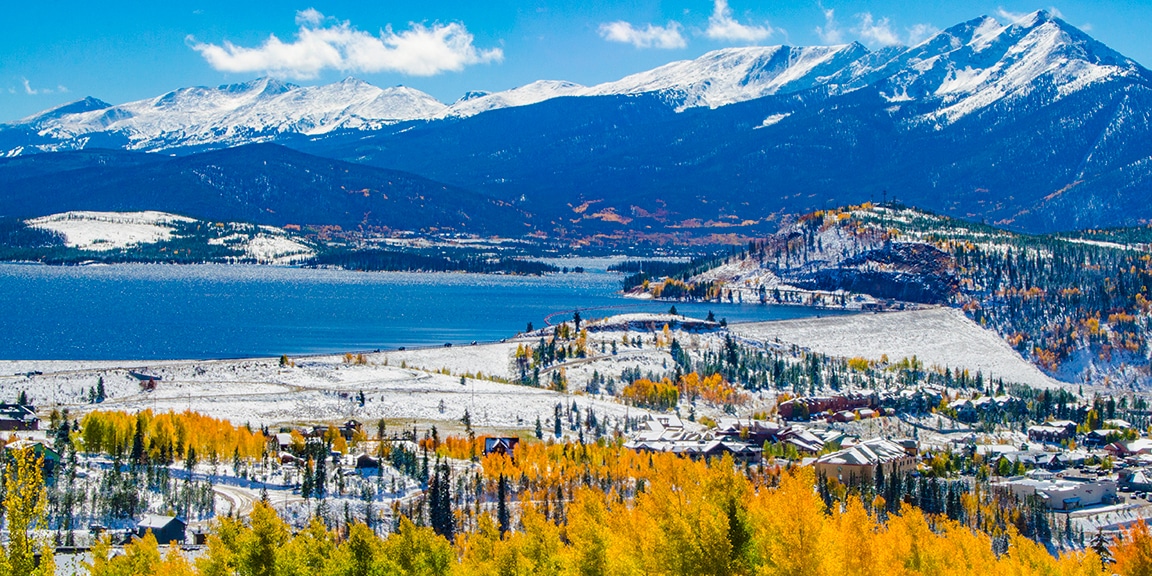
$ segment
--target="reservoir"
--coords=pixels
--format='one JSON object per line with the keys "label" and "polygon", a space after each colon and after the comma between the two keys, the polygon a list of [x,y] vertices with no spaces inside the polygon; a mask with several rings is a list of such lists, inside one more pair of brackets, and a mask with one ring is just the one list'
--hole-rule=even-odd
{"label": "reservoir", "polygon": [[[585,319],[631,312],[667,312],[671,304],[624,298],[619,292],[623,275],[600,270],[538,277],[443,273],[359,272],[263,266],[138,264],[64,267],[24,264],[0,264],[0,360],[112,360],[202,359],[340,352],[491,341],[513,336],[531,322],[536,328],[569,318],[577,308]],[[715,303],[674,303],[679,314],[704,319],[709,311],[731,322],[762,321],[844,313],[800,307]]]}

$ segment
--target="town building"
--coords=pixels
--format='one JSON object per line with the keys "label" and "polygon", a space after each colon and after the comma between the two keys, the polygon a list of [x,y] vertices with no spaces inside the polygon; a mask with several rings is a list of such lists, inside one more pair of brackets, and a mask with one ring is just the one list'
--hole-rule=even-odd
{"label": "town building", "polygon": [[160,544],[174,544],[179,545],[184,543],[186,535],[187,524],[182,519],[173,516],[151,515],[146,515],[137,522],[137,537],[143,537],[149,530]]}
{"label": "town building", "polygon": [[817,458],[813,465],[817,474],[830,479],[836,479],[845,484],[853,484],[872,480],[876,475],[876,467],[882,467],[885,475],[897,474],[901,475],[914,469],[916,465],[916,459],[907,452],[904,446],[885,439],[877,438],[858,443],[838,451]]}
{"label": "town building", "polygon": [[1018,477],[1006,480],[994,485],[1010,491],[1018,497],[1023,498],[1035,496],[1041,499],[1052,510],[1071,510],[1103,504],[1111,504],[1117,500],[1117,483],[1110,479],[1092,479],[1067,476],[1063,478],[1042,479],[1029,477]]}

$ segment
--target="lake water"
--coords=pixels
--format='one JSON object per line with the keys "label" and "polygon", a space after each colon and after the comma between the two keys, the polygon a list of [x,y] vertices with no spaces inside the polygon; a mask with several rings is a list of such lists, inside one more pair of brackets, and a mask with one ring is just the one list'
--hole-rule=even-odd
{"label": "lake water", "polygon": [[[666,312],[670,304],[627,299],[617,294],[622,276],[597,270],[590,273],[529,277],[432,273],[373,273],[252,266],[200,265],[134,265],[62,267],[0,263],[0,359],[118,360],[140,359],[222,358],[336,352],[490,341],[513,336],[530,322],[540,328],[550,314],[557,321],[571,317],[570,311],[579,308],[586,319],[627,312]],[[679,313],[704,319],[709,310],[731,322],[795,318],[834,313],[798,307],[728,304],[676,303]]]}

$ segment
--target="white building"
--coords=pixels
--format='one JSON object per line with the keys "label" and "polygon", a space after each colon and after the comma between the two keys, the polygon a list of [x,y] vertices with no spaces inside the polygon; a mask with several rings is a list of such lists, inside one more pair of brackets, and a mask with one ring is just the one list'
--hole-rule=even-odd
{"label": "white building", "polygon": [[1070,510],[1114,502],[1117,498],[1117,483],[1111,479],[1094,479],[1058,478],[1046,480],[1036,478],[1016,477],[995,485],[1009,490],[1017,496],[1022,498],[1035,495],[1041,498],[1051,510]]}

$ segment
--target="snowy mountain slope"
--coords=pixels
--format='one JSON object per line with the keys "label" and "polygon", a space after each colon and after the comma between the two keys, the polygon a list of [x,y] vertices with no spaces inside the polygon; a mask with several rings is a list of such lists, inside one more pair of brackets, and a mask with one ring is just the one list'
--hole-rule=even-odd
{"label": "snowy mountain slope", "polygon": [[1105,80],[1117,78],[1148,79],[1147,70],[1045,11],[1038,11],[1016,22],[1002,24],[989,17],[979,18],[947,29],[904,52],[879,69],[862,73],[861,79],[881,78],[874,83],[883,96],[893,102],[916,101],[922,114],[919,120],[947,124],[989,106],[1015,101],[1035,93],[1043,93],[1047,104]]}
{"label": "snowy mountain slope", "polygon": [[167,248],[163,244],[170,244],[175,252],[201,252],[205,261],[239,261],[274,264],[289,264],[301,262],[315,256],[316,250],[311,243],[280,228],[236,222],[206,222],[180,215],[156,211],[124,212],[71,211],[26,220],[25,224],[31,227],[56,233],[65,247],[75,249],[96,258],[132,250],[146,250],[151,245]]}
{"label": "snowy mountain slope", "polygon": [[712,108],[780,93],[796,92],[824,84],[867,54],[868,50],[857,42],[849,45],[822,47],[798,47],[782,46],[731,48],[710,52],[697,59],[675,62],[618,80],[589,88],[582,95],[616,95],[655,92],[667,95],[667,101],[679,110],[701,106]]}
{"label": "snowy mountain slope", "polygon": [[232,145],[270,140],[281,134],[322,134],[339,128],[368,129],[395,122],[434,116],[447,108],[429,95],[410,88],[398,87],[382,89],[352,78],[333,84],[311,87],[300,87],[269,78],[262,78],[251,82],[210,88],[198,87],[180,89],[154,98],[111,107],[90,99],[31,117],[17,124],[57,143],[41,148],[47,150],[83,148],[89,144],[88,135],[99,134],[122,141],[121,148],[138,150],[157,150],[178,146],[198,146],[208,144]]}
{"label": "snowy mountain slope", "polygon": [[0,156],[31,152],[103,147],[150,151],[213,148],[293,137],[376,130],[403,121],[466,118],[494,110],[528,106],[560,97],[591,97],[656,94],[678,112],[697,107],[715,108],[774,95],[797,94],[816,88],[838,95],[871,87],[889,101],[907,126],[944,126],[981,110],[1041,96],[1030,105],[1048,104],[1115,78],[1152,83],[1150,72],[1043,10],[1015,22],[1003,23],[986,16],[953,26],[911,47],[894,46],[872,51],[859,44],[806,47],[776,46],[723,49],[590,87],[563,81],[539,81],[498,93],[469,93],[450,107],[419,91],[406,87],[378,88],[352,78],[330,85],[300,87],[268,78],[214,88],[183,88],[154,98],[113,106],[90,97],[10,124],[0,124]]}
{"label": "snowy mountain slope", "polygon": [[557,97],[583,95],[588,89],[581,85],[564,81],[541,80],[510,90],[493,93],[471,93],[443,111],[442,116],[466,117],[497,109],[531,105]]}
{"label": "snowy mountain slope", "polygon": [[153,211],[126,213],[76,211],[45,216],[25,221],[30,226],[59,233],[67,247],[85,250],[102,251],[121,249],[143,243],[154,243],[171,239],[174,228],[173,223],[193,223],[193,219],[177,215]]}

